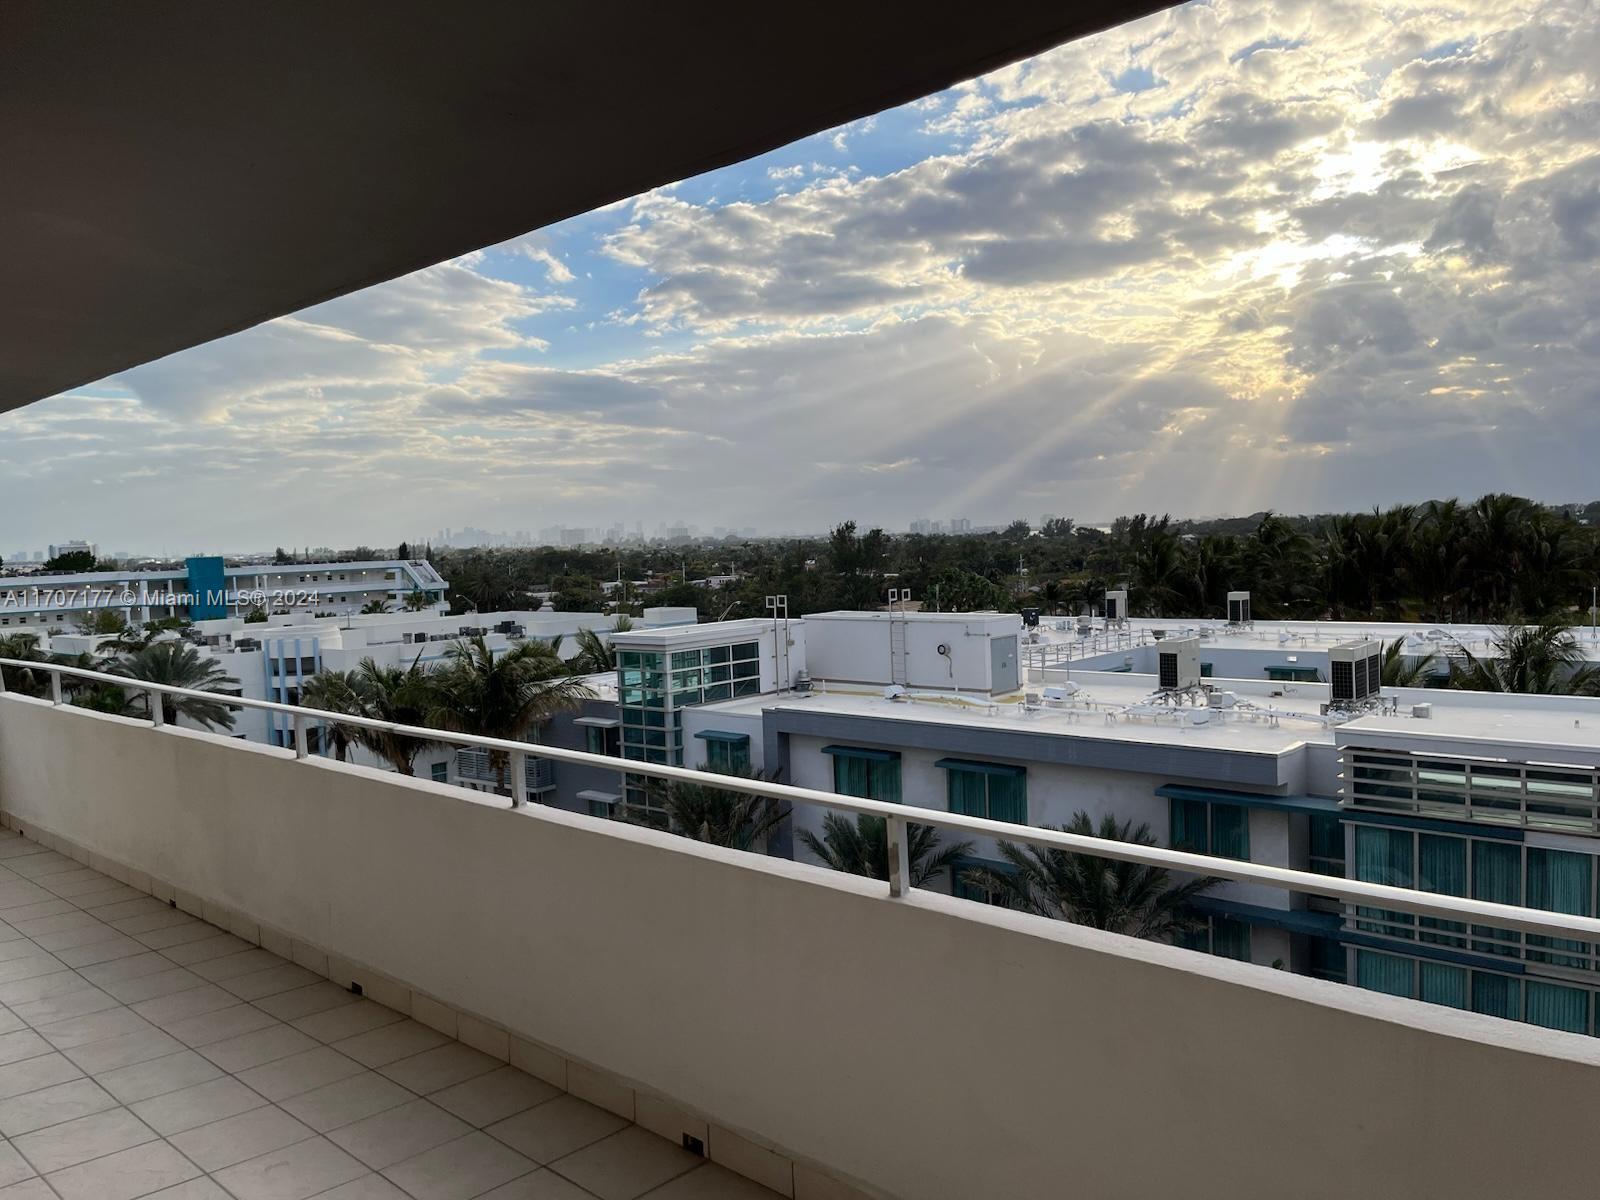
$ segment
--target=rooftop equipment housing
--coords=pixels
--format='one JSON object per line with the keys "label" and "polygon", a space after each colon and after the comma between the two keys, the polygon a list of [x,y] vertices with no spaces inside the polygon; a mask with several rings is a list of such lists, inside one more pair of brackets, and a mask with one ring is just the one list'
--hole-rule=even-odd
{"label": "rooftop equipment housing", "polygon": [[1105,618],[1107,622],[1123,622],[1127,620],[1128,614],[1128,592],[1124,590],[1108,590],[1105,594]]}
{"label": "rooftop equipment housing", "polygon": [[1167,639],[1162,642],[1158,654],[1158,686],[1163,691],[1180,691],[1199,687],[1201,683],[1200,642],[1198,638]]}
{"label": "rooftop equipment housing", "polygon": [[1230,591],[1227,595],[1227,604],[1228,624],[1236,626],[1248,625],[1252,624],[1251,609],[1251,593],[1247,591]]}
{"label": "rooftop equipment housing", "polygon": [[1335,645],[1329,649],[1330,681],[1330,702],[1335,705],[1359,704],[1374,698],[1379,694],[1382,684],[1383,644],[1375,640],[1356,640]]}

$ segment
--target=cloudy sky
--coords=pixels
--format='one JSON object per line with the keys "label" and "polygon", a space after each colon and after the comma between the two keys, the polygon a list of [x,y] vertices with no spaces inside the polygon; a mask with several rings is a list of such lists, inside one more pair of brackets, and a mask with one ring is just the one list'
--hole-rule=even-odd
{"label": "cloudy sky", "polygon": [[1096,521],[1123,512],[1322,511],[1505,488],[1549,500],[1600,498],[1600,6],[1593,3],[1263,3],[1192,3],[1044,55],[928,99],[212,343],[0,418],[0,554],[77,536],[136,550],[382,543],[467,524],[493,529],[667,521],[805,531],[851,517],[900,529],[915,516],[996,521],[1048,512]]}

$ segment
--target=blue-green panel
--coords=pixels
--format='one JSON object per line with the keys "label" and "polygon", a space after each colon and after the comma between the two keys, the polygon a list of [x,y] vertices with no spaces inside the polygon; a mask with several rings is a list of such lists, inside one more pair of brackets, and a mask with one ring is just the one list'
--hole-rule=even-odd
{"label": "blue-green panel", "polygon": [[187,589],[193,599],[189,607],[190,620],[220,619],[228,616],[227,589],[223,558],[219,556],[194,556],[187,559],[188,582]]}

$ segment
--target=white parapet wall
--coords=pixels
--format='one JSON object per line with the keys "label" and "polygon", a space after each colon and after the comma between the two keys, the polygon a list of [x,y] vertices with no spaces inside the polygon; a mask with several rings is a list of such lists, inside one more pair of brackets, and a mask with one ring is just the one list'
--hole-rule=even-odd
{"label": "white parapet wall", "polygon": [[1069,1196],[1113,1200],[1293,1197],[1297,1200],[1594,1194],[1589,1147],[1600,1102],[1600,1043],[1400,1000],[919,892],[892,902],[883,885],[810,867],[704,847],[681,838],[547,809],[513,811],[446,787],[229,740],[0,695],[0,808],[25,834],[69,842],[151,888],[233,915],[233,923],[328,954],[331,977],[372,975],[471,1018],[479,1037],[547,1047],[598,1073],[586,1086],[641,1115],[668,1100],[718,1136],[739,1134],[746,1167],[804,1200],[843,1195],[813,1167],[914,1200]]}

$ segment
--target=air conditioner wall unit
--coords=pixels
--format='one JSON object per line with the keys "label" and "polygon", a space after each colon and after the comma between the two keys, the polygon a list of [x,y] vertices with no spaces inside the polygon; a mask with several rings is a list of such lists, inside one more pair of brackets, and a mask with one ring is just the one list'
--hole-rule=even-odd
{"label": "air conditioner wall unit", "polygon": [[1374,640],[1356,640],[1335,645],[1329,651],[1330,701],[1335,704],[1351,704],[1364,702],[1378,696],[1382,685],[1383,647],[1381,642]]}
{"label": "air conditioner wall unit", "polygon": [[1162,640],[1158,654],[1158,687],[1164,691],[1176,691],[1199,687],[1201,682],[1200,644],[1198,638],[1169,639]]}

